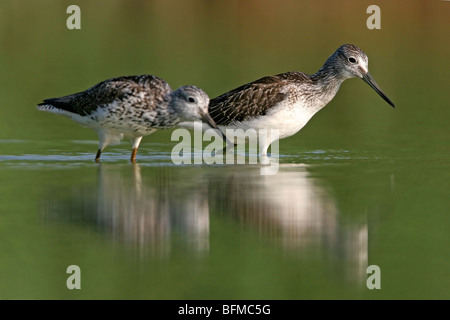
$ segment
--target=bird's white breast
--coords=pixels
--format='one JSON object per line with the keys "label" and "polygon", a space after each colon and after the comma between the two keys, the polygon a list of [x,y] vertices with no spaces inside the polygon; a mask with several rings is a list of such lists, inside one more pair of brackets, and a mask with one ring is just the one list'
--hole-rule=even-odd
{"label": "bird's white breast", "polygon": [[313,108],[305,107],[302,101],[297,101],[295,104],[281,103],[275,107],[265,115],[259,116],[249,120],[234,123],[227,127],[228,128],[243,129],[244,130],[252,128],[256,130],[260,129],[273,130],[278,130],[279,138],[282,139],[293,135],[303,128],[311,118],[318,110]]}

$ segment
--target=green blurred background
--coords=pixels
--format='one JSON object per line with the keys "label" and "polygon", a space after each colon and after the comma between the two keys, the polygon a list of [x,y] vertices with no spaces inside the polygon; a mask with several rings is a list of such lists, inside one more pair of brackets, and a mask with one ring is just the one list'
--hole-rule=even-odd
{"label": "green blurred background", "polygon": [[[294,70],[315,73],[331,53],[342,43],[355,43],[368,53],[371,73],[399,108],[393,113],[380,98],[360,81],[348,81],[333,102],[333,107],[326,108],[310,124],[320,121],[321,125],[308,125],[302,134],[287,140],[284,144],[307,143],[311,136],[322,136],[320,143],[351,145],[354,137],[391,143],[410,141],[413,136],[422,137],[426,132],[430,139],[426,144],[434,143],[433,133],[423,128],[422,124],[433,122],[434,131],[446,126],[448,111],[445,102],[449,46],[448,2],[442,1],[380,1],[381,17],[381,30],[369,30],[366,26],[368,1],[350,1],[343,3],[332,1],[281,1],[83,1],[77,2],[81,9],[81,30],[68,30],[66,8],[72,2],[56,1],[1,1],[1,77],[2,97],[0,135],[6,139],[54,139],[55,131],[46,129],[59,121],[62,130],[57,131],[61,139],[96,138],[95,133],[79,129],[77,124],[37,112],[32,107],[45,98],[77,92],[108,78],[123,75],[150,73],[162,77],[175,88],[185,84],[193,84],[202,88],[212,97],[265,75]],[[334,135],[343,128],[351,127],[343,135]]]}
{"label": "green blurred background", "polygon": [[[449,255],[448,244],[450,172],[449,118],[450,2],[434,0],[411,1],[266,1],[204,1],[28,1],[2,0],[0,6],[0,299],[74,299],[78,298],[179,299],[309,299],[322,298],[343,299],[450,298]],[[369,55],[369,71],[397,107],[394,111],[368,86],[356,78],[345,82],[335,99],[298,134],[280,142],[281,177],[270,182],[254,175],[256,167],[175,167],[170,165],[170,131],[161,131],[143,139],[138,158],[141,164],[138,175],[127,162],[130,147],[128,143],[106,149],[106,175],[92,162],[96,149],[96,133],[64,118],[37,111],[35,105],[44,99],[81,91],[105,79],[122,75],[153,74],[163,78],[174,88],[187,84],[198,85],[212,97],[263,76],[294,70],[314,74],[334,50],[343,43],[355,43]],[[103,199],[99,183],[106,177],[121,187],[111,192],[126,195],[139,180],[149,196],[163,194],[187,199],[176,205],[178,212],[201,209],[188,193],[195,187],[208,194],[209,210],[208,250],[199,257],[188,248],[192,237],[174,232],[151,244],[171,242],[169,255],[152,246],[128,245],[126,235],[114,236],[115,229],[98,222],[98,213],[114,209],[96,209],[97,196]],[[297,195],[289,190],[310,191],[309,185],[317,185],[330,196],[340,224],[340,238],[285,251],[278,224],[262,219],[258,212],[277,213],[267,208],[267,196],[275,207],[293,211],[269,196],[282,189],[281,198],[295,203]],[[345,279],[359,272],[347,266],[351,250],[344,243],[350,229],[367,230],[366,262],[382,267],[382,289],[373,291]],[[65,267],[77,263],[83,270],[83,290],[71,291],[65,287]],[[73,3],[81,8],[81,30],[68,30],[66,8]],[[366,8],[374,3],[381,8],[381,30],[368,30]],[[130,195],[125,202],[146,204]],[[180,219],[177,215],[168,217],[170,226]],[[233,190],[241,190],[243,195],[233,195]],[[241,177],[249,183],[235,182]],[[303,182],[309,186],[296,189]]]}

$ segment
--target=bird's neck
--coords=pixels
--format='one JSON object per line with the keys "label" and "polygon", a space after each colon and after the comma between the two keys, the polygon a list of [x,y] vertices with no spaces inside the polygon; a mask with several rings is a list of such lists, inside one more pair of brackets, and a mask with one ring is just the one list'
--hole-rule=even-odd
{"label": "bird's neck", "polygon": [[180,118],[176,108],[172,100],[170,97],[166,97],[160,107],[156,109],[158,119],[161,119],[159,126],[163,128],[168,128],[173,126],[180,122]]}
{"label": "bird's neck", "polygon": [[317,83],[326,86],[335,86],[339,87],[341,83],[347,79],[341,70],[336,62],[337,60],[336,53],[327,59],[323,65],[316,73],[311,76],[311,79]]}
{"label": "bird's neck", "polygon": [[321,102],[320,108],[324,107],[328,103],[332,100],[337,93],[342,83],[346,78],[335,69],[335,64],[331,63],[328,59],[327,62],[314,74],[310,76],[317,96],[319,96],[322,103]]}

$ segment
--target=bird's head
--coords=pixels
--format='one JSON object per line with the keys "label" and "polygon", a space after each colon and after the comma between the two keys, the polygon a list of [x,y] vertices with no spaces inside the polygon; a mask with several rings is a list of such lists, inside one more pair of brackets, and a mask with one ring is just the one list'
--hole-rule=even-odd
{"label": "bird's head", "polygon": [[328,60],[329,60],[328,66],[335,68],[337,74],[344,79],[347,79],[356,77],[361,79],[371,86],[381,97],[393,107],[395,107],[394,103],[386,96],[369,72],[368,67],[368,56],[358,47],[351,44],[344,44],[338,48]]}
{"label": "bird's head", "polygon": [[217,125],[210,116],[208,112],[209,98],[207,94],[201,89],[195,86],[187,85],[179,88],[171,93],[171,104],[174,109],[179,113],[181,117],[181,121],[194,121],[198,120],[206,122],[211,128],[218,129]]}

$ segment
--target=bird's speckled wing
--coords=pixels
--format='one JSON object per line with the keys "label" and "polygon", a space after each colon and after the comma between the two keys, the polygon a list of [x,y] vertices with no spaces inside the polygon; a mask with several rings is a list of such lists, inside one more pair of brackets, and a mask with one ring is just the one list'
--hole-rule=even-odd
{"label": "bird's speckled wing", "polygon": [[105,80],[90,88],[82,92],[69,95],[63,97],[47,99],[38,105],[51,105],[57,108],[81,115],[88,115],[96,110],[113,102],[122,102],[124,105],[132,103],[146,109],[153,109],[160,103],[161,103],[166,95],[172,91],[167,82],[155,76],[149,75],[141,75],[139,76],[126,76]]}
{"label": "bird's speckled wing", "polygon": [[284,100],[288,98],[288,94],[285,89],[288,84],[294,82],[300,82],[309,81],[309,77],[305,74],[300,72],[289,72],[273,76],[267,76],[250,83],[246,84],[217,97],[211,100],[209,104],[209,112],[214,121],[219,125],[229,125],[230,123],[250,120],[259,116],[266,115],[271,109]]}

